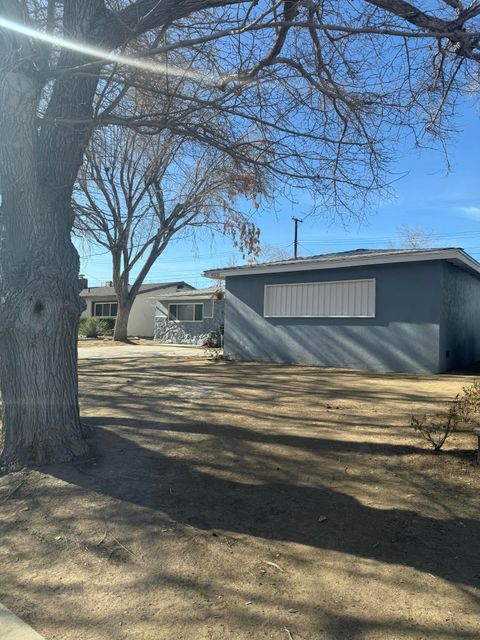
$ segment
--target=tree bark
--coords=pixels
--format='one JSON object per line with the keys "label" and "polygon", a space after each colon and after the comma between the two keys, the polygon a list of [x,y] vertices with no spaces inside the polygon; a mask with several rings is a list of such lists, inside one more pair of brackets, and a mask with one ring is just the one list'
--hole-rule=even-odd
{"label": "tree bark", "polygon": [[77,332],[81,305],[78,288],[78,255],[68,236],[58,225],[48,224],[44,227],[37,222],[52,219],[51,213],[60,203],[52,203],[42,190],[29,185],[24,191],[34,190],[38,194],[35,203],[18,197],[18,193],[3,193],[2,216],[2,236],[0,240],[0,293],[2,304],[0,327],[0,467],[14,469],[33,464],[68,460],[87,451],[81,428],[77,395]]}
{"label": "tree bark", "polygon": [[128,301],[118,298],[118,310],[115,324],[113,340],[127,343],[128,341],[127,328],[128,330],[128,322],[131,310],[132,304]]}
{"label": "tree bark", "polygon": [[[18,264],[5,275],[2,284],[2,297],[8,305],[7,318],[3,319],[0,343],[0,390],[2,402],[0,429],[1,466],[9,470],[31,465],[68,460],[87,451],[81,428],[77,395],[77,331],[80,306],[76,286],[76,275],[71,276],[76,261],[73,245],[70,250],[70,264],[67,275],[46,256],[37,253],[29,270]],[[62,260],[63,270],[66,263]]]}
{"label": "tree bark", "polygon": [[[78,280],[79,258],[70,238],[73,216],[70,201],[71,191],[67,174],[47,173],[48,161],[44,154],[46,147],[38,145],[36,110],[40,88],[37,78],[29,69],[16,64],[0,77],[0,321],[0,468],[7,470],[70,459],[87,452],[79,417],[77,371],[77,331],[82,302],[79,297]],[[72,161],[67,170],[73,174]],[[49,149],[51,157],[55,155],[53,147]]]}

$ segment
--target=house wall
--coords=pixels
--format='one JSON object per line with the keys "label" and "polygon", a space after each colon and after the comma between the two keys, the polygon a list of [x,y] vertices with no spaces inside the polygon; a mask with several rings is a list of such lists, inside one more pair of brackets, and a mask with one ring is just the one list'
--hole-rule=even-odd
{"label": "house wall", "polygon": [[[245,276],[231,276],[226,278],[226,297],[224,350],[226,356],[241,360],[296,363],[387,371],[439,371],[443,365],[439,357],[439,342],[442,307],[443,263],[438,260],[420,263],[409,263]],[[353,279],[376,278],[376,309],[374,318],[263,318],[264,284],[302,283]]]}
{"label": "house wall", "polygon": [[170,344],[184,344],[203,345],[210,338],[212,334],[218,334],[224,322],[224,300],[206,300],[196,299],[191,301],[193,303],[203,303],[205,309],[213,303],[213,317],[209,318],[205,318],[201,321],[185,322],[168,319],[168,301],[157,307],[157,314],[155,318],[155,326],[154,339],[160,342]]}
{"label": "house wall", "polygon": [[[172,293],[177,293],[177,286],[165,287],[157,291],[148,291],[138,294],[132,306],[127,329],[128,335],[132,337],[139,337],[152,338],[154,334],[155,301],[152,297],[161,290],[162,295]],[[91,317],[93,308],[92,302],[116,302],[116,296],[92,297],[85,296],[86,308],[80,317]],[[190,285],[185,285],[185,289],[191,289]]]}
{"label": "house wall", "polygon": [[[149,297],[155,295],[155,293],[147,292],[148,293],[137,295],[137,296],[131,310],[128,323],[127,332],[129,336],[143,337],[152,338],[154,334],[154,326],[155,300]],[[173,292],[177,289],[173,288]]]}
{"label": "house wall", "polygon": [[105,296],[101,298],[95,297],[90,297],[86,296],[82,299],[85,299],[86,307],[82,313],[81,318],[91,317],[93,314],[93,301],[100,302],[116,302],[116,296]]}
{"label": "house wall", "polygon": [[443,295],[442,316],[440,328],[440,351],[441,369],[446,370],[464,367],[480,360],[480,279],[451,264],[444,262],[443,267]]}

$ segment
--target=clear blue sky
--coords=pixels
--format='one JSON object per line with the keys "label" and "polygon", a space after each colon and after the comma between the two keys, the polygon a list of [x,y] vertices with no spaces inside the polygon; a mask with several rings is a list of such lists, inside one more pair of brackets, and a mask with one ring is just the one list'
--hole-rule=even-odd
{"label": "clear blue sky", "polygon": [[[398,160],[392,168],[400,177],[394,186],[396,196],[387,201],[381,201],[362,224],[351,223],[345,229],[340,222],[332,223],[329,217],[309,217],[299,228],[300,255],[306,256],[333,251],[351,250],[357,248],[383,248],[398,244],[398,229],[403,224],[424,229],[431,233],[431,246],[460,246],[480,261],[480,170],[478,160],[478,151],[480,140],[480,115],[474,103],[465,103],[456,124],[458,131],[448,144],[450,169],[448,174],[444,154],[438,149],[416,151],[407,146],[398,149]],[[189,240],[175,241],[153,267],[146,282],[184,280],[198,287],[211,285],[211,281],[202,278],[201,274],[205,269],[245,262],[229,240],[218,237],[214,240],[205,237],[194,243]],[[301,217],[308,212],[300,205],[278,202],[276,213],[266,210],[260,212],[256,221],[260,227],[262,243],[293,252],[293,229],[292,214]],[[87,251],[81,249],[81,272],[88,276],[90,287],[111,279],[111,266],[109,254],[97,255],[102,252],[102,247],[92,247]]]}

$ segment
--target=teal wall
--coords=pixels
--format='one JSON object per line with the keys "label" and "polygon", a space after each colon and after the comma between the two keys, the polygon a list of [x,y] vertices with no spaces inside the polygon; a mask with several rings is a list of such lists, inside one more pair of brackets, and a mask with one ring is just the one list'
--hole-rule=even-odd
{"label": "teal wall", "polygon": [[480,280],[475,276],[445,261],[443,265],[443,287],[442,310],[440,329],[440,370],[460,369],[480,360]]}
{"label": "teal wall", "polygon": [[[418,371],[437,372],[449,367],[443,353],[453,331],[457,331],[452,320],[446,322],[443,303],[445,275],[445,264],[441,260],[409,263],[243,276],[230,276],[226,278],[225,333],[225,355],[234,359],[273,362],[296,363],[385,371],[411,372]],[[376,278],[376,317],[352,319],[336,318],[263,318],[264,285],[289,283],[355,279],[358,278]],[[440,329],[443,324],[450,327],[441,340]],[[474,282],[478,297],[480,281],[473,277]]]}

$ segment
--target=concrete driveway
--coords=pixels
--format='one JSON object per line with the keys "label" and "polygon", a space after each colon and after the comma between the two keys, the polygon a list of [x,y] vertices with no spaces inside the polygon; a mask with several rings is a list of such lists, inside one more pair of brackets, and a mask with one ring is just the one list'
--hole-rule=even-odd
{"label": "concrete driveway", "polygon": [[0,603],[0,640],[43,640],[43,638],[30,627],[8,609]]}
{"label": "concrete driveway", "polygon": [[105,346],[100,344],[99,346],[83,346],[79,343],[78,355],[80,360],[87,359],[139,358],[146,358],[150,357],[161,358],[173,358],[206,359],[209,351],[202,347],[186,345],[167,345],[163,344],[141,345],[134,344],[121,346]]}

